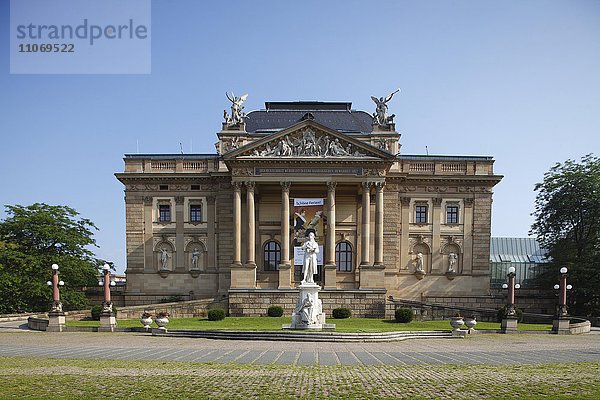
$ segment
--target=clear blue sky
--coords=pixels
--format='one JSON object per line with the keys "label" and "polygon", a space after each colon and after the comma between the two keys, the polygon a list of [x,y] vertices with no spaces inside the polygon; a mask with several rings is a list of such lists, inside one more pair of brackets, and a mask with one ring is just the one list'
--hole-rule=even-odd
{"label": "clear blue sky", "polygon": [[527,236],[532,220],[535,184],[554,163],[600,150],[600,1],[312,1],[294,2],[268,1],[175,1],[157,0],[152,2],[152,72],[148,75],[10,75],[9,70],[9,0],[0,0],[0,131],[2,142],[0,203],[27,205],[36,202],[70,205],[99,226],[97,256],[116,262],[119,271],[125,270],[125,234],[123,188],[112,174],[123,170],[123,153],[136,153],[136,142],[143,153],[177,153],[182,142],[185,152],[214,153],[215,134],[220,128],[223,109],[229,105],[224,92],[249,93],[246,111],[263,108],[265,100],[351,100],[355,109],[373,110],[371,95],[381,96],[399,87],[403,90],[389,104],[401,134],[402,154],[424,154],[426,144],[430,154],[495,156],[495,172],[506,176],[494,191],[493,236]]}

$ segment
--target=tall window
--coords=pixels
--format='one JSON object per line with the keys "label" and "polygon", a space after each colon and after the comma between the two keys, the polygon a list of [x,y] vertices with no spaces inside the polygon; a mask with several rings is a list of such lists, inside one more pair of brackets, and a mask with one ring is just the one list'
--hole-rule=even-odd
{"label": "tall window", "polygon": [[171,220],[171,210],[170,205],[166,204],[160,204],[159,207],[159,219],[158,217],[159,222],[170,222]]}
{"label": "tall window", "polygon": [[275,241],[271,240],[266,242],[263,249],[264,251],[264,267],[265,271],[273,271],[277,270],[279,265],[281,261],[281,251],[279,243]]}
{"label": "tall window", "polygon": [[455,204],[450,204],[452,205],[447,205],[446,210],[446,223],[449,224],[458,224],[459,222],[459,206]]}
{"label": "tall window", "polygon": [[190,204],[190,222],[202,222],[202,208],[201,204]]}
{"label": "tall window", "polygon": [[336,267],[337,271],[344,272],[351,272],[352,270],[353,260],[352,247],[350,243],[346,241],[343,241],[336,244],[335,251],[335,255]]}
{"label": "tall window", "polygon": [[427,209],[428,209],[427,205],[416,205],[415,208],[415,223],[422,224],[426,224],[427,222]]}

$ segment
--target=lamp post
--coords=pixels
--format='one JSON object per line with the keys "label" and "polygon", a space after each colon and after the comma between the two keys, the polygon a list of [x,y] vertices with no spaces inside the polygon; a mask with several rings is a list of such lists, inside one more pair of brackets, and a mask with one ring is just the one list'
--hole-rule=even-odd
{"label": "lamp post", "polygon": [[568,314],[567,303],[567,290],[572,289],[572,285],[567,285],[567,276],[568,270],[566,266],[564,266],[559,269],[560,275],[559,284],[554,285],[554,289],[559,291],[559,300],[553,322],[553,332],[561,334],[562,333],[570,333],[569,325],[570,321],[570,318]]}
{"label": "lamp post", "polygon": [[60,301],[60,296],[59,287],[64,286],[64,282],[59,279],[59,272],[58,274],[59,266],[53,263],[51,267],[52,271],[52,281],[47,281],[47,285],[52,287],[52,300],[53,298],[51,309],[49,313],[49,323],[46,330],[50,332],[62,332],[65,325],[65,315],[62,308],[62,304]]}
{"label": "lamp post", "polygon": [[515,305],[515,289],[520,289],[520,284],[515,284],[516,276],[516,268],[512,266],[508,268],[508,283],[503,284],[503,289],[508,289],[506,312],[501,322],[501,329],[502,333],[516,333],[517,329],[517,317]]}
{"label": "lamp post", "polygon": [[103,281],[99,281],[99,285],[104,287],[103,288],[104,299],[103,304],[103,308],[102,312],[100,316],[100,331],[114,331],[114,327],[116,326],[116,319],[111,300],[111,294],[110,292],[111,286],[115,287],[115,282],[110,280],[110,267],[108,264],[104,264],[103,268],[104,277]]}

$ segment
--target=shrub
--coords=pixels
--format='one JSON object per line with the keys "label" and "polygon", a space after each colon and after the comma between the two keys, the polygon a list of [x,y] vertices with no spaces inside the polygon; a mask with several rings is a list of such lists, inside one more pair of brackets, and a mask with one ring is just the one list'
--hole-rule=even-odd
{"label": "shrub", "polygon": [[[504,317],[506,316],[508,307],[505,304],[505,306],[498,310],[497,313],[497,322],[501,322]],[[515,309],[517,320],[519,323],[523,321],[523,310],[519,308]]]}
{"label": "shrub", "polygon": [[405,308],[399,308],[395,310],[395,318],[396,322],[404,323],[408,323],[412,321],[414,316],[412,309],[403,307]]}
{"label": "shrub", "polygon": [[[103,305],[95,305],[91,307],[91,312],[92,320],[94,320],[99,321],[103,309]],[[116,316],[117,312],[117,308],[113,305],[112,309],[115,316]]]}
{"label": "shrub", "polygon": [[275,305],[269,307],[267,313],[269,317],[281,317],[283,314],[283,308],[280,306]]}
{"label": "shrub", "polygon": [[343,308],[339,308],[333,309],[332,314],[333,318],[338,319],[342,319],[349,318],[351,315],[351,310],[347,308],[341,307]]}
{"label": "shrub", "polygon": [[212,321],[216,321],[223,320],[225,317],[225,311],[219,308],[215,308],[208,311],[208,320]]}

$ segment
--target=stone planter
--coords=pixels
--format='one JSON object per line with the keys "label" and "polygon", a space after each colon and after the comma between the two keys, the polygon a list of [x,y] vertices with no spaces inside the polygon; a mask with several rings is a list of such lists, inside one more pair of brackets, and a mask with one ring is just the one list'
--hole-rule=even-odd
{"label": "stone planter", "polygon": [[458,331],[460,328],[464,323],[463,317],[452,317],[450,321],[450,325],[451,325],[453,331]]}
{"label": "stone planter", "polygon": [[164,316],[160,316],[155,319],[156,324],[159,326],[159,329],[166,329],[166,325],[170,322],[169,321],[168,317]]}
{"label": "stone planter", "polygon": [[140,321],[144,326],[144,328],[149,329],[153,321],[151,317],[142,317],[141,316]]}
{"label": "stone planter", "polygon": [[468,333],[472,333],[477,322],[475,317],[467,317],[464,322],[468,329]]}

